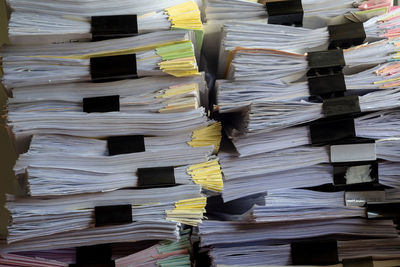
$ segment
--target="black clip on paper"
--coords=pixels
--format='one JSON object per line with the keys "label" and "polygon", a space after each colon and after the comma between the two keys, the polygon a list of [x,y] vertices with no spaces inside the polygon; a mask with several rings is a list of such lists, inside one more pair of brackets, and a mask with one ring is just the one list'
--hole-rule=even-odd
{"label": "black clip on paper", "polygon": [[350,95],[350,96],[339,97],[330,99],[326,99],[323,101],[323,105],[322,107],[324,116],[327,117],[336,117],[346,115],[357,114],[361,112],[358,96],[354,95]]}
{"label": "black clip on paper", "polygon": [[172,167],[157,167],[155,168],[139,168],[137,172],[138,176],[138,186],[141,187],[151,188],[156,187],[169,186],[174,185],[176,184],[175,179],[174,172],[174,168]]}
{"label": "black clip on paper", "polygon": [[94,211],[95,213],[95,226],[97,227],[101,226],[114,225],[132,223],[132,206],[130,205],[114,205],[112,206],[96,206]]}
{"label": "black clip on paper", "polygon": [[137,15],[112,15],[110,16],[95,16],[91,17],[91,25],[92,41],[99,41],[109,39],[120,38],[134,36],[138,35]]}
{"label": "black clip on paper", "polygon": [[344,77],[343,73],[335,73],[337,74],[326,75],[313,77],[309,77],[308,80],[309,93],[313,96],[320,96],[325,99],[326,98],[337,97],[344,96],[346,90],[346,86]]}
{"label": "black clip on paper", "polygon": [[144,136],[142,135],[132,135],[128,136],[112,136],[107,138],[107,142],[108,152],[109,156],[132,153],[143,152],[145,151],[145,147]]}
{"label": "black clip on paper", "polygon": [[91,78],[92,82],[107,82],[120,80],[125,79],[133,79],[138,78],[136,58],[136,54],[127,54],[125,55],[108,56],[100,57],[96,57],[90,58],[90,70]]}
{"label": "black clip on paper", "polygon": [[[362,162],[355,162],[337,163],[333,163],[333,181],[335,186],[342,187],[347,190],[353,190],[357,188],[365,187],[366,188],[371,187],[371,188],[379,183],[379,166],[377,161],[364,161]],[[368,171],[362,171],[366,169]]]}
{"label": "black clip on paper", "polygon": [[333,144],[339,141],[344,139],[355,138],[356,135],[355,130],[354,118],[344,118],[342,119],[322,119],[314,122],[309,125],[310,136],[312,145],[320,145]]}
{"label": "black clip on paper", "polygon": [[320,75],[327,75],[332,74],[341,73],[343,68],[345,65],[345,61],[342,49],[335,49],[333,50],[322,51],[312,52],[308,52],[306,58],[308,63],[308,67],[309,71],[307,73],[307,77],[312,77]]}
{"label": "black clip on paper", "polygon": [[325,239],[321,240],[315,240],[299,241],[295,241],[291,243],[291,256],[293,265],[331,265],[339,263],[338,254],[337,241],[333,239]]}
{"label": "black clip on paper", "polygon": [[370,202],[366,204],[367,212],[367,218],[370,219],[391,219],[396,220],[400,219],[400,202],[380,202],[372,203],[374,202]]}
{"label": "black clip on paper", "polygon": [[347,259],[343,259],[342,261],[343,267],[374,267],[373,260],[374,259],[370,256],[368,257],[357,258]]}
{"label": "black clip on paper", "polygon": [[89,113],[96,112],[109,112],[120,111],[120,104],[119,99],[120,99],[119,95],[113,95],[111,96],[92,97],[90,98],[83,98],[83,112]]}
{"label": "black clip on paper", "polygon": [[271,24],[287,25],[290,26],[294,25],[302,28],[303,20],[303,15],[304,13],[302,5],[301,0],[286,0],[282,1],[273,2],[267,1],[266,3],[266,7],[268,15],[268,23]]}
{"label": "black clip on paper", "polygon": [[76,264],[70,264],[69,267],[115,267],[115,263],[112,259],[112,249],[111,244],[99,244],[101,245],[85,246],[76,248]]}
{"label": "black clip on paper", "polygon": [[359,45],[363,43],[366,37],[366,35],[363,24],[362,22],[352,23],[354,22],[350,23],[336,25],[332,25],[328,26],[330,44],[329,45],[329,49],[342,48],[344,49],[353,46]]}

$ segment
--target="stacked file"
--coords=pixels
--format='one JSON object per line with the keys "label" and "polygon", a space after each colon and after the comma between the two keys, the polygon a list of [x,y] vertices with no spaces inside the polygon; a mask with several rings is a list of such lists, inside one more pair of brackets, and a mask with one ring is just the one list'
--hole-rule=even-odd
{"label": "stacked file", "polygon": [[[11,14],[8,28],[10,43],[15,44],[40,44],[64,42],[99,40],[111,38],[121,38],[146,33],[164,31],[172,29],[184,29],[196,31],[196,45],[201,48],[203,36],[203,29],[198,5],[192,0],[167,0],[154,3],[137,1],[115,1],[111,4],[105,1],[64,1],[53,3],[46,1],[36,1],[32,3],[11,0],[7,2],[11,10]],[[113,24],[110,28],[109,24]]]}
{"label": "stacked file", "polygon": [[[287,265],[346,265],[349,259],[369,257],[369,261],[399,259],[399,243],[397,227],[399,200],[399,135],[398,130],[399,95],[397,51],[398,23],[399,9],[391,9],[388,13],[370,18],[364,22],[334,25],[322,28],[311,29],[269,24],[261,21],[228,22],[223,27],[219,58],[218,76],[227,78],[216,82],[217,103],[213,108],[222,120],[226,134],[232,141],[234,147],[227,147],[219,156],[225,184],[220,208],[207,207],[212,218],[199,225],[200,246],[209,248],[209,255],[214,266],[222,264],[251,266],[262,265],[280,266]],[[223,4],[210,1],[221,7],[219,15],[223,18]],[[297,1],[280,1],[282,10],[285,5]],[[260,4],[242,2],[245,17],[245,4],[256,6]],[[286,17],[294,15],[287,10]]]}
{"label": "stacked file", "polygon": [[[20,186],[26,194],[22,196],[7,196],[6,205],[11,218],[8,228],[7,246],[1,252],[21,253],[1,255],[6,263],[31,264],[52,264],[44,260],[26,258],[44,250],[83,247],[94,249],[108,244],[155,240],[171,240],[179,243],[163,243],[142,252],[113,260],[114,266],[190,266],[188,231],[181,235],[182,225],[196,226],[203,221],[207,193],[221,192],[223,188],[222,174],[217,156],[221,137],[221,123],[208,119],[208,91],[204,74],[198,71],[196,56],[200,48],[203,35],[199,9],[195,1],[169,0],[143,4],[136,1],[109,3],[100,0],[86,2],[83,7],[71,1],[52,3],[45,1],[32,3],[11,0],[9,4],[12,12],[9,26],[12,45],[1,50],[3,75],[2,82],[10,95],[5,116],[10,135],[14,140],[19,156],[14,168]],[[76,262],[55,257],[51,259],[78,266],[88,264],[77,256]],[[94,264],[108,264],[109,259],[97,258]],[[31,255],[21,252],[33,251]],[[97,255],[108,254],[97,251]]]}
{"label": "stacked file", "polygon": [[[218,77],[222,78],[226,72],[230,54],[236,48],[251,48],[274,49],[280,50],[288,52],[303,53],[313,51],[323,50],[329,47],[335,47],[338,45],[345,45],[343,48],[353,45],[358,45],[364,42],[387,39],[398,36],[398,28],[397,17],[400,11],[398,8],[389,13],[371,18],[365,22],[335,25],[314,29],[300,28],[281,25],[268,24],[265,22],[254,21],[244,22],[233,22],[225,24],[222,30],[222,35],[220,44],[218,68]],[[346,37],[348,41],[345,41]]]}
{"label": "stacked file", "polygon": [[155,243],[150,241],[144,242],[129,243],[106,245],[100,245],[92,247],[80,247],[76,249],[69,248],[63,249],[19,252],[17,253],[0,254],[0,263],[10,266],[79,266],[75,263],[84,259],[87,264],[91,264],[95,258],[104,258],[104,262],[108,261],[115,266],[136,266],[140,267],[145,266],[190,266],[190,255],[191,247],[189,230],[183,230],[178,241],[163,241]]}
{"label": "stacked file", "polygon": [[241,21],[262,20],[272,24],[280,24],[301,26],[312,29],[319,28],[329,25],[351,22],[363,22],[374,16],[382,15],[393,9],[392,5],[392,1],[354,1],[344,0],[332,2],[333,1],[270,1],[262,0],[258,1],[252,0],[236,0],[228,2],[219,0],[207,0],[204,7],[205,35],[204,44],[205,50],[204,52],[214,64],[214,58],[218,57],[219,45],[218,43],[221,38],[221,27],[226,23]]}

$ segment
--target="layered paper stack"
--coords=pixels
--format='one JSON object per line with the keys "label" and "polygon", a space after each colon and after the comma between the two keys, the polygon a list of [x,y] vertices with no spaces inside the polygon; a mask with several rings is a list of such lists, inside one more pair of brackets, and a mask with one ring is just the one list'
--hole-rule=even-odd
{"label": "layered paper stack", "polygon": [[[11,45],[1,50],[3,75],[2,83],[10,95],[5,114],[6,124],[19,156],[14,167],[23,196],[7,196],[6,207],[11,215],[6,246],[1,251],[15,254],[1,254],[4,264],[33,264],[56,265],[75,264],[79,266],[86,264],[83,260],[65,261],[61,258],[50,258],[40,251],[54,249],[72,249],[86,247],[95,250],[97,255],[102,255],[99,245],[155,240],[170,240],[140,253],[117,259],[113,258],[115,266],[190,266],[189,233],[180,234],[184,225],[197,226],[204,218],[207,193],[221,192],[223,188],[222,176],[217,155],[221,138],[221,124],[208,118],[208,91],[204,73],[199,72],[197,60],[202,43],[203,33],[198,5],[195,1],[168,0],[149,3],[120,1],[112,4],[100,0],[81,3],[68,1],[27,3],[23,1],[9,1],[12,16],[9,25]],[[109,264],[99,257],[93,264]]]}

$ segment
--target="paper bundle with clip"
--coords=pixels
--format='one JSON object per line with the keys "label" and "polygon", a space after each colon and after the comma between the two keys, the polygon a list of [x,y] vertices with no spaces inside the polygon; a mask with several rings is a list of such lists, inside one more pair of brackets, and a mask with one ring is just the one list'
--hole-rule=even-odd
{"label": "paper bundle with clip", "polygon": [[[278,150],[312,144],[313,142],[311,135],[315,127],[323,127],[317,123],[306,126],[291,127],[266,133],[254,134],[249,134],[244,137],[234,137],[231,139],[236,149],[240,156],[247,156],[270,152]],[[364,138],[377,139],[382,139],[400,136],[399,128],[400,114],[398,109],[382,111],[372,113],[349,119],[350,122],[354,121],[355,136]],[[343,119],[338,119],[336,126],[347,121]],[[290,139],[290,143],[286,141]]]}
{"label": "paper bundle with clip", "polygon": [[[326,260],[331,261],[330,265],[322,264],[301,264],[301,266],[321,266],[340,267],[347,266],[351,263],[356,264],[359,262],[368,264],[371,263],[375,266],[398,266],[399,262],[396,252],[399,248],[400,240],[397,238],[390,238],[388,239],[343,240],[332,241],[335,245],[335,249],[324,257],[307,258],[311,261]],[[276,267],[281,266],[294,265],[293,260],[293,250],[290,245],[268,245],[264,243],[246,244],[238,244],[231,246],[227,246],[221,245],[211,248],[210,255],[214,265],[219,267],[238,266],[234,263],[240,262],[241,266],[261,267],[274,266]],[[324,246],[325,241],[315,242],[315,247]],[[335,255],[334,259],[332,262],[332,255]],[[306,259],[308,254],[304,254]]]}
{"label": "paper bundle with clip", "polygon": [[[198,184],[206,189],[214,191],[222,191],[223,187],[222,175],[217,158],[211,155],[214,145],[217,149],[220,141],[220,135],[211,140],[212,136],[212,128],[216,129],[216,134],[220,134],[220,129],[217,125],[213,125],[195,132],[191,135],[183,135],[171,137],[141,137],[142,141],[137,138],[112,138],[107,141],[93,139],[63,136],[54,136],[50,135],[34,136],[29,151],[19,157],[14,168],[16,174],[24,174],[28,181],[28,190],[31,196],[62,195],[107,191],[130,187],[148,186],[153,184],[146,180],[154,181],[155,185],[162,184]],[[118,155],[118,153],[131,152],[118,149],[120,145],[127,147],[133,144],[137,146],[143,142],[143,148],[132,153]],[[203,139],[197,138],[200,132],[204,132]]]}
{"label": "paper bundle with clip", "polygon": [[[89,248],[93,251],[106,252],[110,257],[110,261],[113,261],[116,267],[136,266],[140,267],[151,266],[175,266],[190,267],[190,253],[191,249],[190,238],[190,230],[182,230],[177,241],[164,241],[158,242],[150,241],[146,241],[131,243],[123,243],[107,244],[103,246]],[[66,248],[64,249],[42,250],[36,251],[24,251],[5,254],[0,254],[0,262],[12,266],[25,263],[38,265],[28,265],[36,267],[47,266],[46,264],[51,264],[48,266],[68,266],[68,264],[75,264],[84,256],[89,261],[94,260],[85,249]]]}
{"label": "paper bundle with clip", "polygon": [[221,39],[221,28],[224,24],[232,22],[241,21],[260,20],[274,24],[281,24],[302,26],[306,28],[319,28],[324,26],[344,23],[349,22],[364,22],[372,17],[382,15],[396,7],[389,7],[393,4],[391,0],[375,1],[351,1],[347,0],[341,1],[275,1],[235,0],[229,2],[218,0],[210,0],[205,1],[204,16],[205,25],[204,52],[210,60],[218,57],[219,40]]}
{"label": "paper bundle with clip", "polygon": [[[304,80],[305,75],[311,70],[316,62],[311,57],[317,53],[299,54],[286,52],[278,50],[264,49],[258,49],[236,48],[232,53],[232,57],[230,58],[228,72],[226,78],[236,82],[250,82],[259,84],[278,85],[291,85],[292,82]],[[371,67],[398,59],[398,39],[391,39],[365,44],[348,49],[326,52],[325,64],[332,64],[332,68],[334,67],[341,68],[344,75],[351,77],[356,74],[369,69],[375,72],[375,69]],[[376,71],[377,75],[386,75],[385,71]],[[382,67],[382,70],[388,70]],[[248,67],[251,63],[251,68]]]}
{"label": "paper bundle with clip", "polygon": [[9,233],[7,241],[9,245],[3,250],[10,251],[37,250],[41,249],[71,247],[107,243],[130,242],[142,240],[173,240],[177,234],[176,223],[182,223],[190,225],[196,225],[202,221],[206,198],[201,194],[199,185],[179,185],[181,186],[149,189],[134,189],[120,190],[111,192],[59,197],[27,198],[8,196],[6,206],[12,216],[12,224],[8,226]]}
{"label": "paper bundle with clip", "polygon": [[230,53],[236,48],[240,47],[245,48],[255,48],[280,50],[288,52],[303,53],[313,51],[324,50],[339,40],[338,36],[336,32],[340,32],[342,39],[344,34],[349,34],[349,39],[354,38],[354,44],[348,43],[346,45],[358,45],[364,42],[373,41],[392,38],[398,36],[398,27],[397,18],[400,10],[396,9],[386,14],[380,16],[374,17],[363,23],[337,25],[315,29],[310,29],[280,25],[268,24],[264,22],[255,21],[245,22],[233,22],[225,24],[223,28],[220,49],[218,67],[218,77],[222,78],[227,71]]}
{"label": "paper bundle with clip", "polygon": [[198,5],[192,0],[166,0],[154,2],[126,1],[115,1],[111,4],[101,0],[81,2],[83,1],[58,1],[54,3],[47,1],[37,1],[31,2],[7,0],[11,10],[9,25],[9,39],[12,44],[35,44],[58,43],[62,42],[100,40],[106,38],[122,38],[145,33],[163,31],[173,29],[181,29],[192,30],[196,32],[196,46],[200,51],[203,37],[203,29]]}
{"label": "paper bundle with clip", "polygon": [[[91,81],[98,82],[125,78],[135,78],[145,76],[170,75],[178,77],[192,76],[199,74],[190,32],[178,30],[162,32],[151,33],[140,36],[94,42],[27,46],[13,46],[5,49],[1,52],[3,73],[2,82],[8,91],[15,87],[50,84]],[[118,68],[108,68],[114,65],[119,66]]]}

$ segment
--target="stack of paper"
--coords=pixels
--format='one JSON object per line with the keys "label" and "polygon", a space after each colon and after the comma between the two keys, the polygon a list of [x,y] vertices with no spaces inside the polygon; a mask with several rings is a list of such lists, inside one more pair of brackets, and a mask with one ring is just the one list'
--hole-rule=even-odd
{"label": "stack of paper", "polygon": [[[265,22],[253,21],[247,22],[233,22],[224,24],[219,52],[218,73],[218,77],[222,78],[225,74],[230,53],[237,47],[248,48],[258,48],[282,50],[288,52],[303,53],[312,51],[325,50],[328,46],[330,42],[330,33],[327,27],[315,29],[310,29],[271,24]],[[386,14],[374,17],[363,23],[366,38],[365,41],[374,41],[382,39],[386,39],[398,36],[397,30],[399,26],[397,22],[397,17],[400,12],[398,8]]]}
{"label": "stack of paper", "polygon": [[[10,38],[23,46],[13,44],[1,50],[3,75],[2,82],[12,98],[8,102],[5,118],[8,129],[16,139],[17,152],[21,153],[14,167],[20,185],[27,195],[7,196],[6,207],[10,213],[7,242],[1,252],[33,251],[151,240],[181,240],[179,244],[163,243],[139,254],[116,259],[115,266],[190,266],[188,233],[180,237],[182,225],[196,226],[203,221],[206,203],[206,193],[223,191],[223,181],[218,159],[214,154],[218,151],[221,138],[221,124],[207,118],[208,90],[203,73],[199,73],[195,53],[201,47],[202,29],[198,5],[193,1],[169,0],[143,4],[136,1],[121,1],[111,4],[100,0],[81,2],[61,1],[54,3],[43,1],[29,3],[25,1],[11,0]],[[99,42],[96,30],[99,15],[101,27],[122,27],[127,17],[137,19],[138,35],[102,36]],[[28,265],[31,259],[9,255],[3,256],[11,261]],[[34,264],[50,264],[40,260]],[[83,42],[67,43],[76,40]]]}
{"label": "stack of paper", "polygon": [[[116,266],[122,267],[129,266],[136,266],[140,267],[149,266],[173,266],[190,266],[190,252],[191,248],[190,239],[190,230],[183,230],[180,234],[180,241],[163,241],[155,243],[144,242],[113,244],[110,246],[111,254],[111,258],[114,262]],[[5,254],[1,254],[0,262],[12,266],[21,266],[17,264],[32,264],[36,263],[39,265],[28,265],[31,266],[67,266],[76,263],[77,250],[70,248],[65,249],[34,251],[29,251]]]}
{"label": "stack of paper", "polygon": [[22,1],[15,1],[8,1],[11,10],[11,14],[9,22],[9,36],[11,44],[41,44],[61,42],[80,41],[89,41],[96,36],[99,26],[93,21],[92,17],[105,16],[136,15],[135,22],[131,25],[132,29],[124,29],[126,33],[117,35],[114,37],[125,37],[132,35],[161,31],[172,29],[184,29],[196,31],[196,45],[201,49],[202,41],[203,29],[200,16],[200,11],[198,5],[192,0],[173,0],[159,1],[156,3],[136,1],[116,1],[111,4],[101,0],[81,2],[83,1],[60,1],[53,3],[46,1],[35,1],[35,3],[29,3]]}
{"label": "stack of paper", "polygon": [[[244,136],[251,133],[251,134],[271,132],[313,121],[326,117],[326,114],[323,109],[323,103],[309,100],[290,100],[286,101],[259,99],[253,99],[245,108],[242,103],[232,103],[225,109],[231,112],[237,111],[234,115],[234,124],[231,129],[227,128],[228,136]],[[361,112],[369,112],[383,110],[387,110],[400,107],[399,103],[400,89],[398,88],[391,90],[382,90],[373,92],[353,98],[358,99]]]}
{"label": "stack of paper", "polygon": [[[232,136],[232,141],[238,153],[242,156],[254,155],[288,148],[312,144],[310,130],[310,126],[299,126],[297,127],[292,127],[266,133],[250,134],[244,137],[238,137]],[[365,138],[378,139],[382,139],[400,136],[399,128],[400,116],[399,110],[390,110],[372,113],[354,118],[355,132],[356,136]],[[290,139],[290,143],[286,141]]]}
{"label": "stack of paper", "polygon": [[[3,73],[2,81],[5,87],[9,90],[15,87],[73,82],[80,82],[94,80],[95,76],[93,57],[103,56],[100,59],[106,60],[115,55],[129,55],[135,60],[131,60],[132,67],[136,72],[136,77],[159,75],[165,75],[169,74],[178,77],[190,76],[199,74],[192,42],[188,38],[188,33],[184,31],[178,31],[172,36],[164,35],[159,45],[154,45],[150,35],[155,35],[160,38],[159,33],[151,33],[141,37],[133,37],[89,43],[72,43],[65,45],[65,49],[54,53],[47,51],[45,46],[31,46],[21,54],[18,50],[2,53]],[[182,41],[173,41],[178,37]],[[58,46],[52,45],[53,50]],[[124,64],[120,63],[122,67],[124,69]],[[145,39],[141,43],[140,39]],[[97,44],[94,48],[92,44]]]}
{"label": "stack of paper", "polygon": [[[346,200],[345,192],[321,192],[302,189],[281,189],[279,190],[268,190],[268,194],[265,198],[265,206],[256,206],[253,211],[254,218],[258,222],[281,222],[307,220],[334,219],[357,217],[367,217],[367,209],[364,207],[351,206]],[[399,189],[391,189],[382,192],[385,196],[385,201],[398,201],[400,198]]]}
{"label": "stack of paper", "polygon": [[[200,193],[200,187],[196,185],[180,185],[182,186],[151,189],[124,190],[102,193],[60,197],[24,198],[9,196],[6,206],[12,215],[13,222],[8,228],[9,233],[8,240],[9,245],[6,251],[19,250],[69,247],[79,245],[88,245],[112,242],[129,242],[141,240],[174,239],[177,230],[176,223],[183,223],[191,225],[196,225],[201,222],[206,200]],[[117,205],[131,205],[132,222],[119,225],[93,227],[100,224],[97,207]]]}
{"label": "stack of paper", "polygon": [[[238,266],[234,263],[239,263],[244,266],[280,266],[293,265],[291,258],[291,249],[290,245],[268,245],[260,243],[254,245],[234,247],[226,246],[221,245],[212,250],[211,255],[214,264],[218,266]],[[388,262],[384,266],[398,266],[399,260],[390,260],[398,258],[397,252],[400,244],[400,239],[396,238],[392,239],[368,239],[361,242],[359,240],[353,241],[338,241],[337,243],[338,257],[340,262],[352,259],[356,259],[372,257],[374,266],[381,266],[374,263],[377,261],[386,260],[383,262]],[[323,265],[326,266],[333,266],[337,267],[344,266],[341,264],[337,264],[335,265]],[[320,265],[305,265],[308,266],[322,266]]]}
{"label": "stack of paper", "polygon": [[[306,28],[319,28],[324,26],[351,22],[363,22],[372,17],[382,15],[396,7],[389,7],[393,4],[391,0],[373,1],[354,1],[344,0],[332,2],[332,1],[308,1],[291,1],[286,4],[285,8],[279,9],[277,3],[272,3],[278,9],[271,12],[278,18],[269,22],[274,23],[288,19],[289,23],[294,22],[299,26],[301,25]],[[276,1],[254,0],[236,0],[228,2],[221,0],[205,0],[204,17],[205,25],[204,52],[213,64],[218,61],[214,60],[218,57],[219,45],[219,41],[221,38],[221,27],[230,22],[258,20],[268,22],[268,12],[265,4]],[[285,12],[288,12],[290,16],[284,17]]]}
{"label": "stack of paper", "polygon": [[[307,58],[307,54],[299,54],[287,52],[279,50],[254,48],[235,48],[232,52],[232,56],[229,58],[226,78],[238,82],[248,82],[275,85],[289,84],[300,79],[302,80],[310,68]],[[349,75],[350,82],[354,74],[373,66],[398,59],[398,38],[385,40],[369,43],[342,50],[344,62],[343,74]],[[379,71],[376,75],[382,75],[384,72]]]}
{"label": "stack of paper", "polygon": [[[391,1],[364,1],[342,0],[333,2],[323,1],[303,0],[301,3],[304,14],[303,22],[303,26],[308,28],[314,26],[314,27],[326,23],[328,18],[344,14],[348,12],[354,12],[357,14],[357,10],[370,10],[370,9],[387,7],[391,5]],[[218,0],[207,0],[205,4],[205,19],[207,23],[210,20],[214,23],[214,21],[222,21],[240,19],[263,19],[268,17],[268,7],[264,6],[266,1],[234,0],[229,4],[224,1]],[[322,21],[317,22],[318,19]]]}
{"label": "stack of paper", "polygon": [[144,142],[147,151],[141,152],[109,156],[110,151],[107,147],[107,141],[93,139],[62,136],[43,135],[33,137],[30,149],[27,153],[20,155],[14,168],[15,174],[25,174],[28,181],[28,189],[32,196],[60,195],[107,191],[130,187],[140,186],[138,174],[140,168],[154,168],[167,166],[172,168],[175,184],[200,184],[203,188],[214,191],[222,191],[223,187],[222,175],[218,161],[211,154],[214,147],[202,147],[208,144],[216,144],[220,141],[218,137],[213,140],[189,140],[185,142],[191,136],[183,135],[172,137],[146,137]]}

